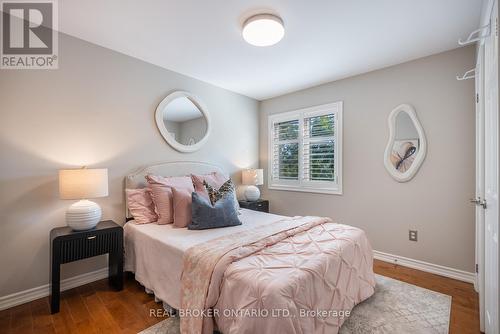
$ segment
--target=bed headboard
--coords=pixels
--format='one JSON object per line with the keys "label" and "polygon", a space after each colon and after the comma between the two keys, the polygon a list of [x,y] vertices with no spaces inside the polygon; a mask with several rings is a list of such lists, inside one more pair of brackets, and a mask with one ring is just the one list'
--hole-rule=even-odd
{"label": "bed headboard", "polygon": [[[165,176],[183,176],[191,174],[205,174],[216,171],[221,173],[226,176],[229,175],[220,167],[213,164],[201,162],[195,162],[183,161],[181,162],[168,162],[145,166],[126,176],[125,181],[125,188],[128,189],[144,188],[146,185],[145,175],[151,174]],[[131,217],[125,200],[126,210],[126,218]]]}

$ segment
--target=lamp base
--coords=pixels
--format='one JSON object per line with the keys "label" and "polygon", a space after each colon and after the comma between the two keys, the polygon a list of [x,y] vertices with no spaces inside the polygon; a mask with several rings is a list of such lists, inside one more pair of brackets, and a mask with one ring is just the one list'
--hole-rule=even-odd
{"label": "lamp base", "polygon": [[80,200],[69,207],[66,212],[66,221],[68,226],[74,230],[78,231],[91,229],[95,227],[100,220],[102,216],[102,212],[100,206],[96,203],[91,201],[85,200]]}
{"label": "lamp base", "polygon": [[245,190],[245,197],[247,201],[257,201],[260,197],[260,192],[259,188],[253,185],[249,185]]}

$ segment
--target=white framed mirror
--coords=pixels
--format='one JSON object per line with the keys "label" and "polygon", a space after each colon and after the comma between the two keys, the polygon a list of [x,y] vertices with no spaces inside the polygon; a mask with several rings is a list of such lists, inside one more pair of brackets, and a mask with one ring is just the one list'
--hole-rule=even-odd
{"label": "white framed mirror", "polygon": [[155,113],[155,118],[157,126],[161,134],[168,144],[178,151],[186,153],[199,150],[207,140],[210,134],[210,118],[208,112],[199,99],[192,94],[184,91],[176,91],[164,98],[158,106]]}
{"label": "white framed mirror", "polygon": [[407,182],[413,178],[422,164],[425,158],[427,146],[425,134],[423,128],[420,123],[414,108],[407,104],[402,104],[393,109],[388,117],[389,133],[389,138],[384,155],[384,163],[385,167],[391,176],[398,182]]}

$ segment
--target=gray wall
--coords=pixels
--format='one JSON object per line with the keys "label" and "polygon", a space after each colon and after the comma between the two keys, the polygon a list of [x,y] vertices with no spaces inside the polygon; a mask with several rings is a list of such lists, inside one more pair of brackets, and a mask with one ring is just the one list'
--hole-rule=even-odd
{"label": "gray wall", "polygon": [[[260,166],[267,169],[267,115],[342,100],[344,104],[343,171],[343,196],[327,195],[286,191],[268,191],[266,184],[262,187],[263,197],[269,200],[273,212],[289,215],[322,215],[332,217],[335,221],[360,227],[366,231],[375,250],[412,258],[471,272],[474,268],[474,207],[467,202],[474,194],[475,139],[474,134],[474,80],[457,82],[455,76],[473,67],[475,63],[474,47],[468,47],[451,51],[286,95],[261,102],[260,127]],[[409,103],[415,107],[427,137],[428,145],[427,157],[415,178],[407,183],[398,183],[391,178],[384,168],[383,155],[388,137],[387,118],[392,109],[402,103]],[[408,228],[418,229],[419,242],[409,242],[408,236]]]}
{"label": "gray wall", "polygon": [[[65,225],[64,211],[72,202],[58,199],[57,169],[87,165],[91,167],[105,167],[109,169],[109,197],[95,200],[102,206],[104,218],[124,223],[124,197],[123,184],[124,176],[142,165],[165,161],[191,160],[211,162],[220,165],[233,174],[239,183],[239,169],[258,165],[258,103],[254,100],[62,34],[60,40],[60,69],[51,71],[31,70],[0,70],[0,218],[0,296],[47,284],[49,277],[49,232],[53,227]],[[155,127],[154,112],[159,102],[170,92],[177,89],[191,92],[201,98],[212,116],[213,134],[201,150],[192,154],[180,154],[169,147]],[[105,259],[101,258],[63,265],[63,278],[105,267]]]}
{"label": "gray wall", "polygon": [[168,132],[174,135],[174,137],[176,140],[180,140],[180,123],[176,122],[163,120],[163,121]]}
{"label": "gray wall", "polygon": [[201,140],[204,136],[206,132],[207,127],[207,123],[204,117],[197,118],[186,121],[180,123],[180,137],[179,139],[181,143],[188,144],[191,137],[197,142]]}

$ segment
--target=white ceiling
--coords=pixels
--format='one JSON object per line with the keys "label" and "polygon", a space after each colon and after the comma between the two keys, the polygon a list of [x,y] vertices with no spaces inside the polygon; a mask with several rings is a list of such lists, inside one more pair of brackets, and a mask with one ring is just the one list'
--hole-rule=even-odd
{"label": "white ceiling", "polygon": [[201,112],[188,98],[184,97],[180,97],[175,99],[168,104],[165,108],[163,113],[165,121],[178,122],[183,122],[194,119],[199,118],[203,116]]}
{"label": "white ceiling", "polygon": [[[482,0],[255,0],[65,0],[59,2],[60,31],[169,69],[260,100],[429,55],[456,48],[458,38],[465,37],[479,25]],[[274,46],[262,48],[249,45],[241,38],[241,25],[244,19],[262,10],[278,13],[284,21],[286,32],[282,41]]]}

